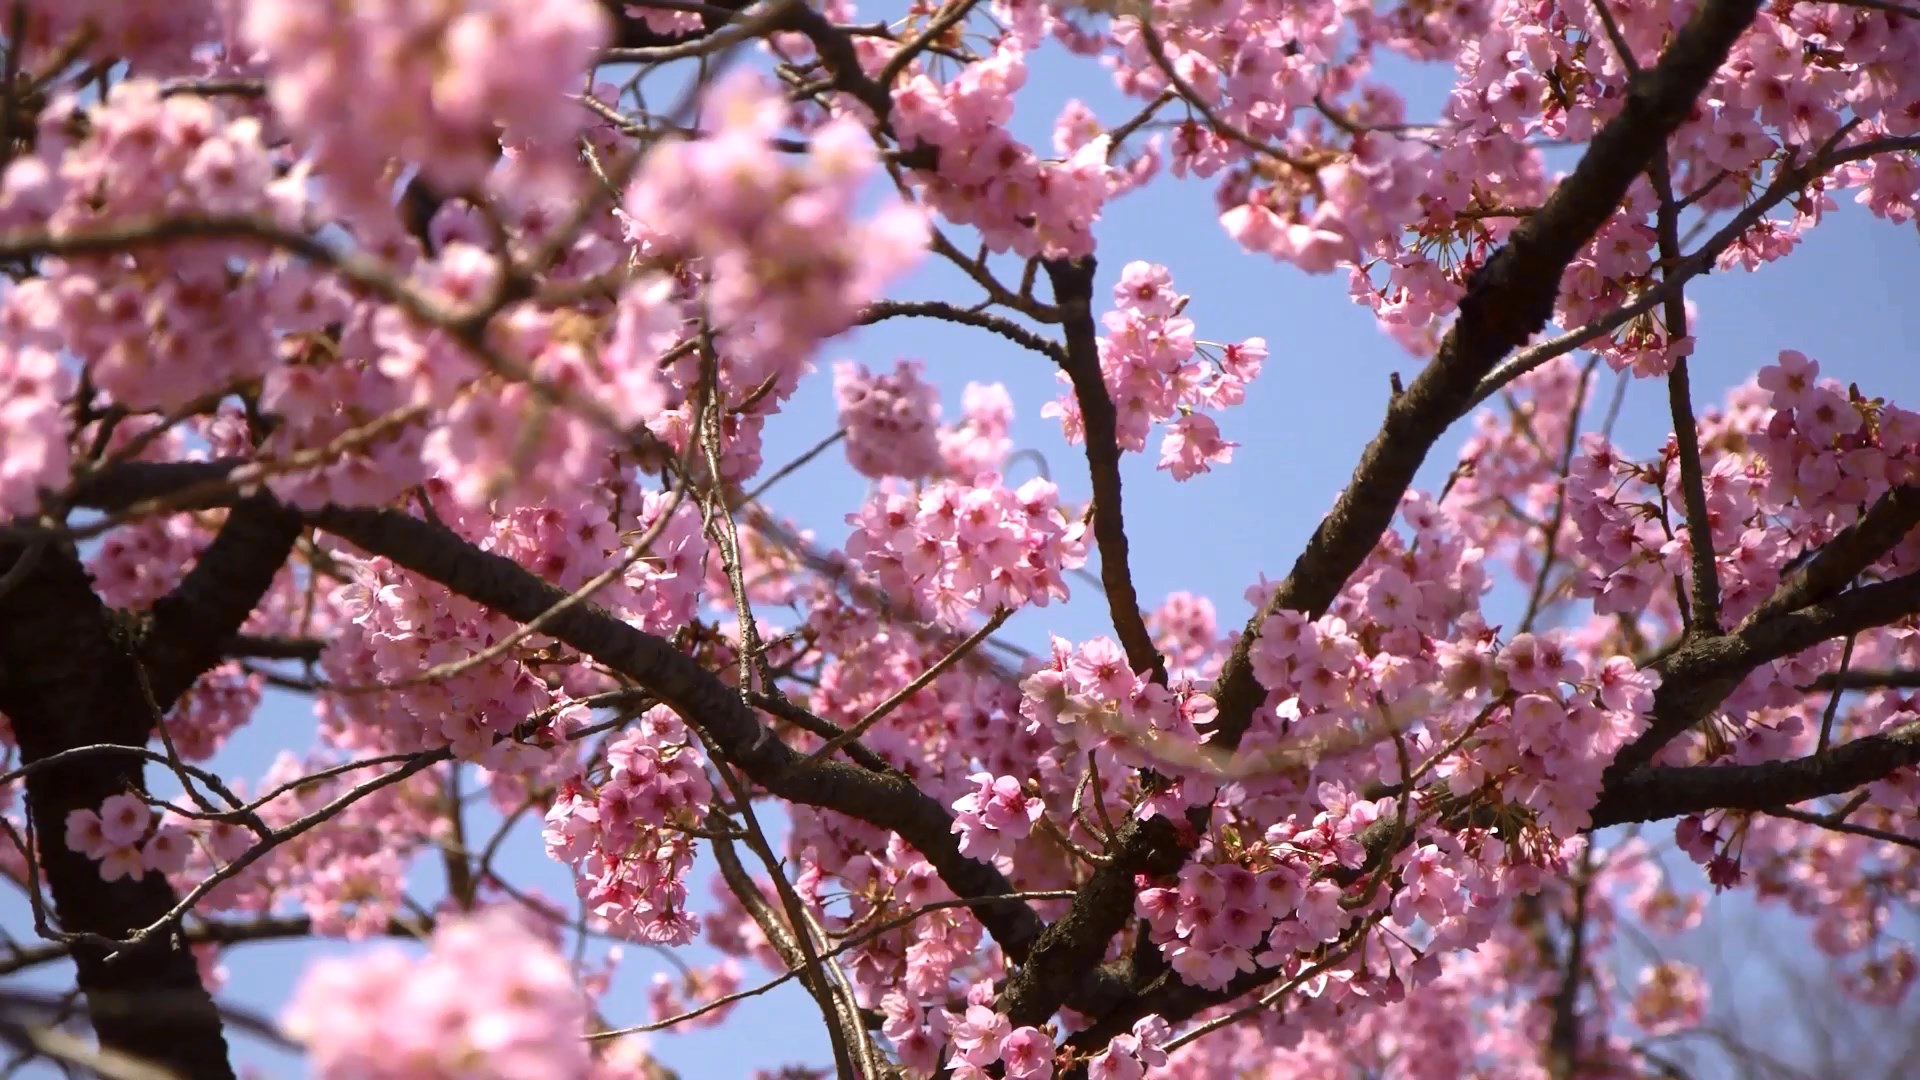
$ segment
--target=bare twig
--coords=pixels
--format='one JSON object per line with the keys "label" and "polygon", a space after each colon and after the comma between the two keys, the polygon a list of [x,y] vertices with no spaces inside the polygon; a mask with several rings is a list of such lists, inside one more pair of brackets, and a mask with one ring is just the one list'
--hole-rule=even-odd
{"label": "bare twig", "polygon": [[1004,607],[999,609],[976,631],[907,684],[871,710],[853,725],[834,737],[810,756],[809,762],[825,759],[861,736],[962,659],[1007,621],[1012,612]]}

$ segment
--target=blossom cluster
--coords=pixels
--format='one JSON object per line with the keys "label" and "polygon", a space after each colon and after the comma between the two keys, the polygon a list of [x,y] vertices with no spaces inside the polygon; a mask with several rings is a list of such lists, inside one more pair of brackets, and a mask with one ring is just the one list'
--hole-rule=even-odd
{"label": "blossom cluster", "polygon": [[42,489],[52,489],[67,475],[72,458],[63,420],[61,403],[73,392],[76,374],[61,362],[50,327],[34,325],[34,306],[47,313],[48,305],[33,305],[36,291],[23,284],[0,296],[0,429],[7,430],[6,454],[0,457],[0,512],[11,516],[34,510]]}
{"label": "blossom cluster", "polygon": [[834,389],[849,462],[857,472],[874,479],[897,478],[912,480],[943,478],[965,483],[1001,472],[1010,454],[1013,405],[1004,385],[969,382],[963,390],[961,414],[953,424],[939,424],[942,412],[936,388],[923,379],[924,364],[916,360],[900,360],[891,374],[874,374],[864,366],[848,360],[834,366]]}
{"label": "blossom cluster", "polygon": [[990,861],[1011,855],[1014,846],[1026,840],[1044,810],[1044,803],[1024,793],[1020,780],[1013,776],[996,776],[982,771],[968,778],[976,789],[954,802],[955,819],[951,830],[961,837],[959,848],[963,854]]}
{"label": "blossom cluster", "polygon": [[[1619,111],[1632,70],[1649,65],[1695,9],[1684,5],[1636,6],[1601,18],[1592,6],[1544,15],[1517,0],[1469,8],[1405,10],[1358,16],[1334,4],[1285,13],[1261,4],[1209,9],[1155,45],[1135,17],[1116,18],[1108,62],[1120,90],[1145,100],[1176,86],[1207,104],[1220,129],[1193,119],[1177,126],[1169,147],[1174,174],[1217,178],[1222,227],[1244,245],[1316,273],[1349,267],[1353,298],[1372,308],[1382,327],[1415,353],[1430,352],[1469,275],[1545,196],[1550,180],[1528,139],[1587,140]],[[1742,194],[1781,174],[1782,157],[1818,146],[1852,118],[1861,137],[1911,134],[1919,92],[1903,63],[1920,52],[1914,21],[1845,5],[1801,4],[1760,13],[1675,137],[1673,190],[1706,213],[1739,208]],[[1644,179],[1565,271],[1556,318],[1565,327],[1585,323],[1655,282],[1658,195]],[[1458,57],[1459,77],[1435,126],[1409,125],[1402,95],[1342,53],[1350,34],[1369,47],[1427,60]],[[1834,174],[1874,213],[1894,221],[1913,221],[1920,177],[1909,156],[1890,152],[1844,167]],[[1816,193],[1786,218],[1763,218],[1719,255],[1720,268],[1753,268],[1790,252],[1835,200]],[[1601,340],[1595,348],[1616,369],[1661,375],[1692,348],[1691,336],[1643,318]],[[1617,31],[1633,54],[1623,58],[1612,34]]]}
{"label": "blossom cluster", "polygon": [[1007,131],[1015,94],[1027,80],[1026,52],[1016,40],[1007,37],[987,58],[965,67],[944,85],[922,70],[907,77],[892,93],[891,119],[902,143],[937,154],[937,169],[916,170],[914,176],[929,205],[950,221],[978,229],[990,250],[1011,251],[1024,258],[1072,258],[1093,252],[1092,228],[1120,179],[1107,162],[1110,143],[1105,137],[1092,138],[1061,161],[1045,161]]}
{"label": "blossom cluster", "polygon": [[866,221],[856,219],[857,201],[879,165],[878,156],[864,127],[848,119],[836,119],[812,131],[803,162],[790,165],[773,143],[789,112],[783,100],[761,76],[742,70],[721,78],[705,100],[719,122],[705,138],[669,142],[655,149],[624,196],[621,213],[641,259],[666,263],[692,259],[718,332],[718,350],[738,366],[721,380],[729,405],[746,406],[746,398],[789,395],[815,345],[850,326],[860,308],[878,298],[885,285],[917,264],[927,243],[927,220],[918,208],[891,202]]}
{"label": "blossom cluster", "polygon": [[[1759,429],[1739,436],[1747,452],[1712,445],[1703,480],[1723,607],[1730,617],[1742,617],[1777,587],[1783,562],[1824,542],[1895,485],[1909,483],[1920,471],[1920,416],[1818,378],[1818,363],[1791,349],[1760,371],[1748,414]],[[1603,437],[1588,434],[1572,463],[1566,486],[1575,549],[1585,569],[1576,586],[1601,615],[1640,610],[1666,582],[1692,579],[1692,537],[1686,523],[1670,520],[1663,506],[1678,505],[1681,485],[1677,448],[1670,442],[1658,460],[1643,464],[1629,459]],[[1904,542],[1889,553],[1888,566],[1897,570],[1920,560],[1920,546]],[[1770,527],[1783,513],[1792,515],[1790,528]]]}
{"label": "blossom cluster", "polygon": [[[558,166],[574,160],[574,137],[592,116],[567,96],[610,33],[606,11],[590,0],[560,0],[529,9],[493,0],[446,5],[390,4],[371,9],[275,2],[245,5],[238,36],[265,71],[275,114],[308,145],[339,209],[355,217],[378,218],[386,203],[390,160],[411,164],[447,191],[484,189],[500,154],[501,135],[522,144],[520,151]],[[362,105],[371,96],[387,104],[370,112]]]}
{"label": "blossom cluster", "polygon": [[156,823],[155,815],[145,801],[133,793],[121,793],[107,797],[97,810],[71,810],[65,823],[66,847],[100,863],[100,873],[104,881],[114,881],[124,877],[141,878],[148,872],[177,873],[184,869],[188,854],[188,834],[178,825]]}
{"label": "blossom cluster", "polygon": [[1014,1028],[1005,1016],[995,1012],[988,1003],[974,1003],[956,1016],[949,1016],[947,1027],[954,1054],[948,1065],[954,1076],[966,1080],[984,1080],[991,1075],[986,1067],[998,1064],[1010,1080],[1051,1080],[1054,1068],[1052,1039],[1044,1032],[1031,1026]]}
{"label": "blossom cluster", "polygon": [[[112,255],[80,255],[55,261],[33,287],[8,296],[11,362],[23,422],[37,414],[31,404],[69,383],[38,350],[58,346],[85,361],[92,384],[129,408],[177,409],[230,384],[264,374],[274,361],[268,293],[258,276],[235,270],[233,258],[251,249],[241,240],[206,240]],[[0,180],[0,229],[34,226],[73,231],[170,215],[258,214],[270,221],[298,220],[306,200],[296,181],[278,177],[259,119],[236,115],[203,97],[163,95],[157,81],[131,78],[116,85],[89,108],[70,96],[40,115],[34,154],[14,159]]]}
{"label": "blossom cluster", "polygon": [[858,473],[876,479],[892,476],[915,480],[936,473],[942,464],[938,422],[940,411],[937,389],[922,380],[922,363],[902,359],[891,374],[874,375],[863,366],[847,360],[834,365],[834,388],[841,426],[846,433],[847,460]]}
{"label": "blossom cluster", "polygon": [[[1098,339],[1101,375],[1116,413],[1117,437],[1121,449],[1142,451],[1153,423],[1167,422],[1158,465],[1182,481],[1230,461],[1236,444],[1223,439],[1216,421],[1200,409],[1217,410],[1240,404],[1268,354],[1262,337],[1218,347],[1217,356],[1207,355],[1195,338],[1193,321],[1182,314],[1188,299],[1174,291],[1167,268],[1138,261],[1127,264],[1113,290],[1115,308],[1102,316],[1107,333]],[[1059,416],[1070,442],[1085,440],[1085,423],[1077,395],[1071,393],[1043,407],[1042,416]],[[1063,371],[1060,381],[1071,382]]]}
{"label": "blossom cluster", "polygon": [[1013,402],[1003,384],[969,382],[963,390],[961,416],[955,423],[942,426],[937,435],[943,472],[958,481],[968,482],[985,475],[1002,473],[1012,449],[1010,431],[1014,414]]}
{"label": "blossom cluster", "polygon": [[924,487],[917,496],[881,493],[847,519],[854,528],[846,546],[847,557],[891,594],[933,612],[948,624],[957,624],[969,613],[1048,603],[1068,596],[1063,574],[1085,561],[1084,523],[1068,521],[1059,504],[1057,487],[1038,477],[1010,490],[994,476],[981,476],[970,486],[944,480]]}
{"label": "blossom cluster", "polygon": [[[1775,363],[1761,369],[1757,381],[1773,414],[1755,448],[1768,465],[1767,495],[1777,502],[1794,504],[1815,521],[1827,516],[1835,525],[1844,523],[1860,506],[1881,497],[1891,487],[1920,480],[1920,414],[1861,394],[1857,387],[1844,387],[1835,380],[1819,378],[1819,363],[1795,350],[1784,350]],[[1915,553],[1904,546],[1896,547],[1895,565],[1907,563]]]}
{"label": "blossom cluster", "polygon": [[623,937],[661,944],[684,945],[699,931],[700,923],[687,906],[685,881],[694,857],[692,831],[703,826],[714,795],[702,755],[685,724],[663,705],[647,712],[638,724],[608,744],[605,777],[580,777],[564,784],[546,816],[544,835],[549,855],[576,868],[578,892],[599,921]]}
{"label": "blossom cluster", "polygon": [[586,1034],[590,1005],[552,938],[529,925],[527,916],[496,906],[463,918],[441,920],[423,958],[389,945],[351,958],[323,957],[308,968],[285,1010],[283,1022],[289,1034],[309,1048],[316,1074],[328,1080],[481,1077],[491,1080],[581,1080],[594,1075]]}
{"label": "blossom cluster", "polygon": [[[326,698],[323,731],[333,744],[346,749],[390,753],[445,746],[461,757],[501,768],[534,754],[525,744],[508,738],[527,717],[543,714],[553,717],[542,734],[562,734],[570,717],[563,718],[550,689],[511,651],[486,650],[515,631],[512,622],[433,583],[423,582],[380,559],[354,566],[354,579],[340,587],[339,605],[348,620],[323,656],[321,666],[331,682],[350,691]],[[390,678],[389,672],[426,670],[450,662],[459,666],[458,673],[409,685]],[[391,691],[378,689],[389,681],[399,683]]]}

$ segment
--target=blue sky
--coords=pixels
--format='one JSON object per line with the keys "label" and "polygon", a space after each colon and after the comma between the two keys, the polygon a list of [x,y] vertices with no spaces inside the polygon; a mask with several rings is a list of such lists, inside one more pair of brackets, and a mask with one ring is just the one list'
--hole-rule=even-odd
{"label": "blue sky", "polygon": [[[1248,612],[1241,592],[1262,574],[1281,576],[1348,476],[1384,411],[1392,371],[1411,378],[1419,364],[1376,328],[1371,312],[1347,300],[1345,275],[1313,278],[1240,250],[1217,226],[1209,186],[1163,180],[1110,206],[1097,229],[1102,278],[1097,303],[1128,260],[1143,259],[1168,265],[1203,339],[1222,343],[1264,335],[1272,355],[1243,405],[1219,417],[1225,435],[1241,444],[1232,465],[1180,485],[1154,470],[1152,456],[1130,455],[1124,472],[1134,577],[1148,606],[1179,589],[1213,597],[1225,626],[1237,626]],[[1789,259],[1759,271],[1711,275],[1689,290],[1698,307],[1693,375],[1697,404],[1709,404],[1787,347],[1819,359],[1824,373],[1909,405],[1920,396],[1920,247],[1914,229],[1871,219],[1848,203]],[[897,320],[833,341],[817,358],[820,370],[766,431],[767,468],[777,467],[834,430],[830,364],[845,357],[886,369],[900,356],[924,359],[952,417],[967,381],[1004,382],[1016,402],[1015,444],[1039,454],[1070,500],[1088,496],[1084,461],[1038,409],[1060,391],[1047,361],[986,332],[939,323]],[[790,987],[741,1004],[723,1029],[654,1040],[661,1059],[689,1078],[746,1076],[756,1067],[828,1059],[813,1005]],[[1048,153],[1052,117],[1069,97],[1080,97],[1110,124],[1133,114],[1101,68],[1054,52],[1033,66],[1018,132]],[[831,452],[780,485],[768,503],[836,547],[847,535],[843,517],[865,494],[868,485]],[[262,1013],[276,1013],[303,964],[315,955],[354,948],[333,943],[250,945],[229,951],[227,999]],[[231,775],[256,776],[277,749],[304,749],[311,727],[302,704],[277,697],[221,757]],[[1005,636],[1041,648],[1050,632],[1078,639],[1109,632],[1103,599],[1082,581],[1070,603],[1017,615]],[[1662,385],[1640,381],[1630,387],[1616,437],[1636,452],[1655,448],[1669,430]],[[564,875],[540,853],[537,830],[524,824],[501,863],[515,880],[562,899],[571,894]],[[607,1009],[617,1025],[646,1021],[645,979],[665,962],[633,950]],[[894,290],[896,298],[976,298],[960,276],[931,264]],[[1450,466],[1467,424],[1450,431],[1417,481],[1430,491]],[[1428,70],[1406,85],[1416,114],[1444,91],[1450,72]],[[240,1056],[264,1064],[272,1077],[298,1075],[297,1062],[249,1047]],[[1767,981],[1730,967],[1718,981],[1749,995],[1768,993]],[[30,934],[25,911],[11,902],[0,919],[10,932]],[[1744,918],[1743,900],[1721,896],[1715,909]],[[434,896],[436,870],[422,873],[423,897]],[[65,982],[68,973],[49,969],[35,979]]]}

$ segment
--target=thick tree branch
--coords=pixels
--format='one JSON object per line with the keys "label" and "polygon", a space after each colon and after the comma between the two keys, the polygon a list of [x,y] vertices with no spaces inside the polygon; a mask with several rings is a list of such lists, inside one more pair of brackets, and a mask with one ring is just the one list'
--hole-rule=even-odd
{"label": "thick tree branch", "polygon": [[[72,747],[96,744],[144,746],[153,720],[135,665],[133,626],[100,603],[74,550],[49,543],[30,572],[0,599],[0,709],[10,720],[25,764],[44,760]],[[79,986],[86,996],[95,1033],[104,1049],[151,1062],[193,1080],[230,1080],[233,1074],[219,1014],[201,981],[193,956],[164,935],[109,962],[107,949],[82,942],[71,946]],[[60,932],[120,939],[164,916],[177,902],[172,890],[160,874],[104,882],[98,863],[64,844],[65,822],[70,811],[96,808],[111,794],[144,790],[142,757],[116,755],[63,761],[28,775],[28,806],[35,829],[37,855],[51,891]],[[0,542],[0,573],[22,557],[22,547]],[[129,1004],[156,996],[169,1000],[167,1015]]]}
{"label": "thick tree branch", "polygon": [[[1014,891],[996,868],[960,854],[948,811],[897,770],[882,772],[840,761],[813,762],[771,734],[735,691],[664,640],[630,626],[590,604],[580,604],[549,620],[545,632],[635,680],[708,732],[721,752],[768,792],[790,801],[837,811],[899,834],[927,858],[950,888],[961,897],[997,895]],[[310,515],[314,523],[371,553],[376,553],[516,620],[530,621],[549,609],[564,595],[510,560],[478,550],[444,528],[392,511],[328,508]],[[978,908],[978,917],[1011,958],[1019,961],[1040,931],[1040,920],[1026,904],[996,904]]]}
{"label": "thick tree branch", "polygon": [[1836,535],[1791,575],[1741,623],[1749,626],[1832,596],[1900,543],[1920,522],[1920,487],[1901,485],[1886,492],[1854,523]]}
{"label": "thick tree branch", "polygon": [[222,656],[229,658],[296,660],[307,662],[318,662],[328,643],[318,638],[265,636],[246,634],[234,634],[221,645]]}
{"label": "thick tree branch", "polygon": [[170,704],[202,674],[227,656],[225,646],[249,617],[291,552],[302,526],[299,516],[263,494],[244,499],[230,511],[222,527],[182,581],[153,605],[139,652],[157,700]]}
{"label": "thick tree branch", "polygon": [[1043,930],[1024,966],[1009,980],[997,1006],[1017,1026],[1043,1024],[1062,1004],[1081,995],[1099,993],[1098,978],[1083,986],[1100,963],[1113,936],[1124,928],[1134,909],[1137,875],[1160,876],[1177,872],[1189,853],[1178,840],[1178,828],[1162,816],[1142,821],[1132,819],[1121,827],[1108,861],[1096,867],[1065,912]]}
{"label": "thick tree branch", "polygon": [[1920,611],[1920,576],[1919,572],[1849,590],[1825,601],[1755,623],[1749,620],[1731,634],[1689,641],[1649,665],[1663,677],[1656,694],[1650,727],[1620,752],[1606,773],[1609,789],[1624,781],[1629,774],[1648,763],[1668,742],[1712,713],[1739,682],[1757,667],[1833,638],[1890,623]]}
{"label": "thick tree branch", "polygon": [[1841,793],[1882,778],[1894,770],[1920,762],[1920,722],[1861,738],[1808,757],[1750,765],[1712,765],[1646,768],[1610,784],[1593,810],[1593,827],[1664,819],[1716,809],[1762,811],[1827,795]]}
{"label": "thick tree branch", "polygon": [[1596,135],[1574,171],[1471,279],[1456,318],[1434,358],[1418,378],[1390,403],[1386,420],[1363,454],[1353,477],[1267,605],[1252,617],[1225,665],[1216,690],[1221,744],[1235,747],[1265,696],[1251,671],[1249,652],[1260,625],[1273,612],[1289,608],[1317,616],[1325,611],[1389,525],[1403,495],[1433,444],[1470,405],[1477,385],[1505,355],[1548,324],[1564,269],[1618,206],[1634,179],[1647,168],[1757,13],[1758,0],[1707,0],[1674,40],[1658,64],[1633,82],[1621,112]]}
{"label": "thick tree branch", "polygon": [[[178,937],[187,945],[211,944],[224,946],[252,942],[298,939],[313,936],[312,921],[308,916],[262,916],[250,921],[224,921],[204,923],[183,928]],[[67,958],[71,950],[65,943],[53,942],[12,951],[0,959],[0,976]],[[431,926],[411,920],[395,919],[384,930],[385,934],[396,937],[419,938],[431,932]]]}
{"label": "thick tree branch", "polygon": [[1853,669],[1821,675],[1806,689],[1810,691],[1894,689],[1920,689],[1920,668],[1896,668],[1892,669]]}
{"label": "thick tree branch", "polygon": [[67,500],[71,505],[115,513],[153,499],[177,497],[182,492],[204,493],[203,497],[174,505],[179,510],[201,510],[233,505],[236,500],[233,491],[223,483],[234,471],[247,463],[245,459],[223,458],[196,462],[124,462],[79,478],[68,491]]}
{"label": "thick tree branch", "polygon": [[1100,557],[1102,583],[1107,597],[1113,625],[1134,672],[1151,672],[1156,682],[1166,683],[1166,668],[1145,625],[1129,563],[1129,544],[1124,525],[1116,412],[1101,371],[1097,347],[1098,334],[1091,307],[1096,264],[1091,256],[1073,260],[1046,260],[1043,265],[1053,286],[1056,305],[1062,313],[1066,339],[1064,369],[1070,380],[1082,415],[1083,436],[1093,489],[1093,530]]}

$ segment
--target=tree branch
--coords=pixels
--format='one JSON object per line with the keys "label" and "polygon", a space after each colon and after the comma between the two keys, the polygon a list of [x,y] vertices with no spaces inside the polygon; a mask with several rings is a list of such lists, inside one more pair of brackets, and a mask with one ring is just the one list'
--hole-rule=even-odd
{"label": "tree branch", "polygon": [[941,301],[879,301],[866,307],[857,321],[859,325],[868,325],[892,318],[905,317],[926,317],[985,329],[1030,350],[1040,353],[1064,367],[1068,361],[1066,351],[1057,343],[1001,315],[976,310]]}
{"label": "tree branch", "polygon": [[[209,922],[181,929],[179,939],[188,946],[206,944],[223,945],[304,938],[313,935],[312,920],[306,916],[264,916],[254,920]],[[0,959],[0,976],[63,959],[69,956],[70,950],[66,943],[52,942],[13,951]],[[428,924],[395,918],[384,929],[383,933],[395,937],[418,938],[432,931]]]}
{"label": "tree branch", "polygon": [[1920,487],[1902,485],[1888,490],[1851,525],[1839,532],[1791,575],[1741,623],[1745,627],[1831,597],[1899,543],[1920,523]]}
{"label": "tree branch", "polygon": [[174,589],[154,603],[140,650],[156,699],[166,706],[227,655],[225,647],[250,615],[290,554],[302,527],[299,516],[263,494],[247,498],[232,509],[215,537],[186,576]]}
{"label": "tree branch", "polygon": [[1909,848],[1920,849],[1920,837],[1906,836],[1887,830],[1845,821],[1842,814],[1816,814],[1781,806],[1762,811],[1770,816],[1792,820],[1845,834],[1859,836]]}
{"label": "tree branch", "polygon": [[1671,740],[1712,713],[1738,683],[1759,666],[1832,638],[1879,626],[1920,611],[1920,571],[1890,580],[1848,590],[1825,601],[1756,623],[1749,619],[1734,633],[1687,642],[1649,665],[1663,680],[1656,692],[1652,719],[1648,729],[1621,750],[1607,770],[1606,782],[1611,789],[1648,762]]}
{"label": "tree branch", "polygon": [[1894,689],[1920,689],[1920,668],[1896,668],[1892,669],[1852,669],[1842,672],[1834,672],[1821,675],[1806,689],[1810,691]]}
{"label": "tree branch", "polygon": [[[948,811],[895,769],[882,772],[835,760],[807,764],[805,756],[772,736],[736,692],[667,642],[624,623],[592,605],[582,603],[550,620],[546,632],[658,694],[668,705],[712,734],[717,748],[771,794],[790,801],[837,811],[899,834],[925,856],[956,895],[969,898],[1013,892],[997,869],[959,853]],[[310,515],[318,526],[516,620],[529,621],[551,608],[563,594],[508,559],[476,549],[446,529],[393,511],[329,507]],[[978,909],[978,917],[1011,958],[1019,961],[1040,931],[1040,920],[1026,904],[998,904]]]}
{"label": "tree branch", "polygon": [[318,638],[269,636],[246,634],[234,634],[222,644],[221,650],[223,657],[236,658],[295,660],[307,662],[318,662],[328,643]]}
{"label": "tree branch", "polygon": [[1634,179],[1647,168],[1672,132],[1687,118],[1694,102],[1756,14],[1759,0],[1707,0],[1679,33],[1658,64],[1633,82],[1621,112],[1596,135],[1578,164],[1538,211],[1521,222],[1509,241],[1470,280],[1458,314],[1432,361],[1406,391],[1392,399],[1385,422],[1365,451],[1353,477],[1267,605],[1251,618],[1222,671],[1215,695],[1219,710],[1217,742],[1235,747],[1265,696],[1251,671],[1250,648],[1261,623],[1271,613],[1290,608],[1316,617],[1324,612],[1384,532],[1425,456],[1451,423],[1470,407],[1478,384],[1504,356],[1548,324],[1564,269],[1618,206]]}
{"label": "tree branch", "polygon": [[1093,530],[1101,563],[1101,574],[1114,628],[1134,672],[1151,672],[1155,682],[1166,684],[1166,667],[1145,625],[1129,564],[1129,545],[1124,526],[1116,411],[1100,370],[1096,327],[1091,308],[1096,262],[1091,256],[1073,260],[1055,259],[1042,263],[1052,284],[1066,335],[1065,361],[1062,365],[1071,382],[1082,416],[1084,441],[1093,490]]}
{"label": "tree branch", "polygon": [[1912,723],[1871,736],[1863,737],[1821,753],[1801,758],[1750,765],[1712,765],[1646,768],[1609,784],[1593,811],[1593,828],[1626,823],[1658,820],[1717,809],[1759,811],[1847,791],[1882,778],[1894,770],[1920,762],[1920,723]]}
{"label": "tree branch", "polygon": [[[135,628],[101,604],[74,550],[49,543],[30,572],[0,599],[0,710],[10,718],[24,763],[31,765],[73,747],[98,744],[144,747],[154,717],[141,689],[134,649]],[[75,941],[70,947],[96,1035],[105,1050],[144,1060],[193,1080],[232,1080],[222,1022],[190,952],[163,936],[108,961],[109,950],[95,942]],[[130,754],[61,761],[27,775],[27,794],[38,859],[50,888],[60,933],[117,940],[165,916],[177,899],[161,874],[104,881],[98,863],[65,845],[65,822],[71,811],[97,808],[109,795],[144,790],[144,757]],[[165,1017],[128,1003],[164,994],[173,1006]],[[10,567],[25,554],[22,546],[0,542],[0,568]]]}
{"label": "tree branch", "polygon": [[[1132,915],[1137,876],[1176,873],[1189,851],[1179,840],[1181,828],[1158,814],[1150,819],[1129,821],[1113,841],[1109,860],[1096,867],[1069,908],[1042,933],[1026,963],[1010,978],[997,1006],[1017,1025],[1040,1025],[1075,993],[1093,992],[1082,984],[1097,977],[1096,969],[1110,942]],[[1101,576],[1115,630],[1134,672],[1149,672],[1156,683],[1167,684],[1166,666],[1147,629],[1132,578],[1123,515],[1116,413],[1100,368],[1091,304],[1095,262],[1088,258],[1044,261],[1066,331],[1066,370],[1078,400],[1093,491],[1093,529],[1101,560]],[[1191,825],[1204,826],[1204,815],[1195,813]]]}

